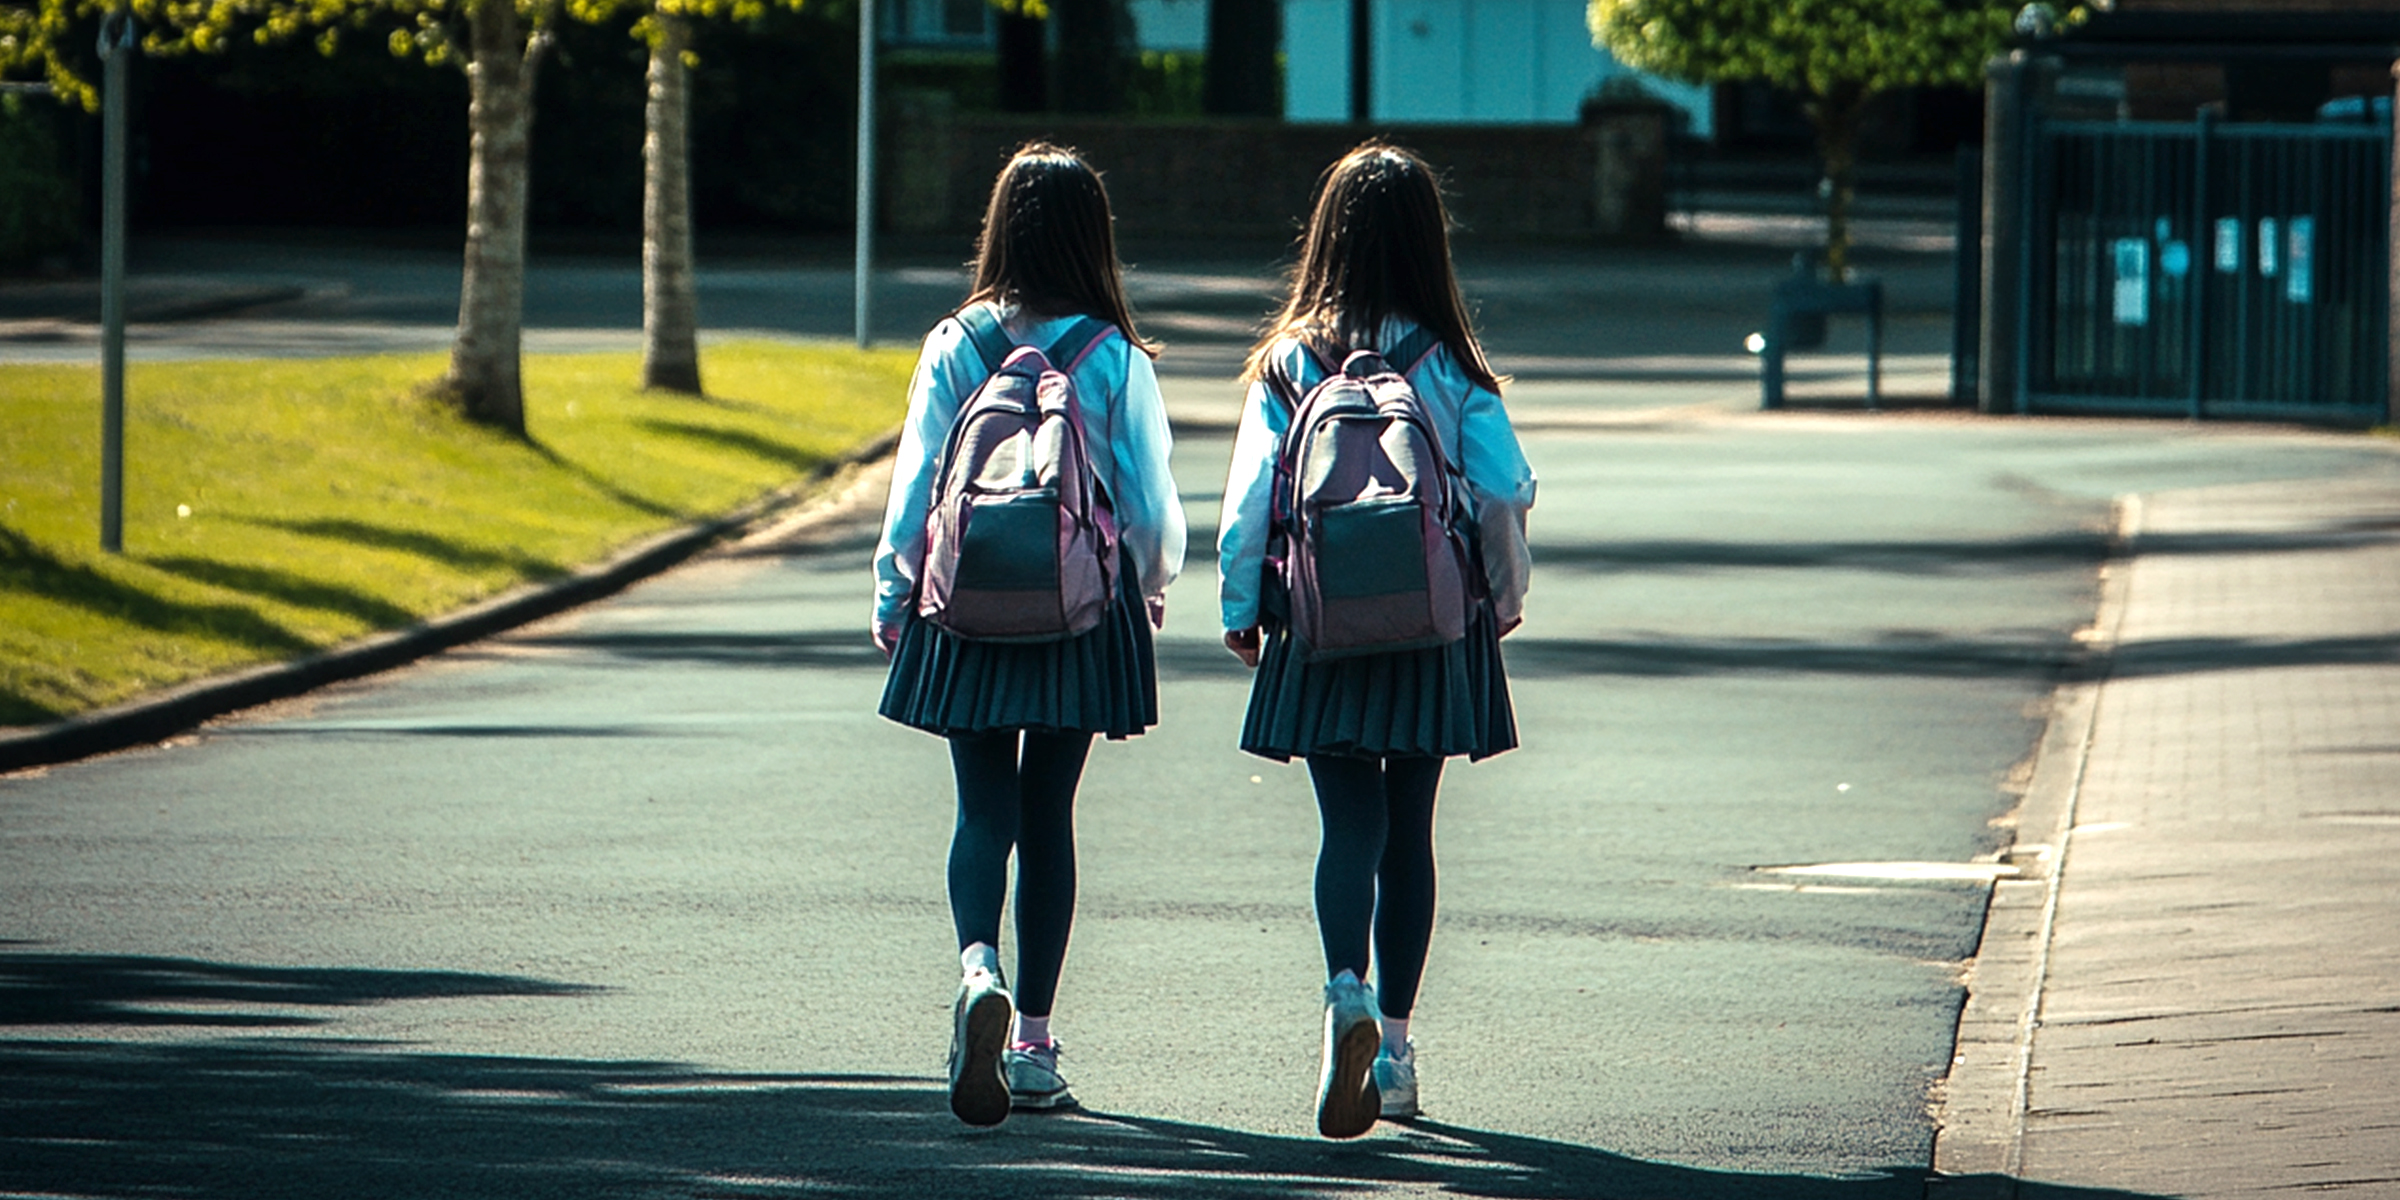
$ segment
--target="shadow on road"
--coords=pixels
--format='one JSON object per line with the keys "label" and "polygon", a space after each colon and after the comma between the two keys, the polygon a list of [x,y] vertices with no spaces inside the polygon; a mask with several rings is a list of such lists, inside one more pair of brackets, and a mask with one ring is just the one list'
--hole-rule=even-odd
{"label": "shadow on road", "polygon": [[[1427,1122],[1343,1144],[1103,1113],[1019,1117],[992,1131],[971,1131],[951,1118],[936,1080],[884,1076],[712,1074],[673,1064],[411,1054],[364,1043],[292,1039],[192,1045],[23,1041],[0,1044],[8,1120],[0,1141],[0,1190],[15,1194],[168,1194],[191,1197],[488,1197],[661,1195],[718,1197],[826,1194],[873,1197],[1216,1198],[1367,1195],[1385,1191],[1499,1198],[1687,1197],[1696,1200],[1918,1200],[1927,1174],[1912,1166],[1861,1179],[1729,1173],[1634,1159],[1580,1146]],[[2126,1194],[2024,1184],[2020,1197],[2097,1200]]]}
{"label": "shadow on road", "polygon": [[[803,1192],[898,1197],[1192,1198],[1359,1195],[1387,1190],[1494,1198],[1690,1197],[1696,1200],[1916,1200],[1928,1176],[1913,1166],[1859,1178],[1729,1173],[1630,1158],[1587,1147],[1424,1121],[1343,1144],[1100,1112],[1018,1117],[996,1130],[969,1130],[950,1117],[938,1080],[897,1076],[721,1074],[679,1064],[410,1053],[359,1039],[255,1037],[170,1043],[51,1037],[0,1042],[0,1193],[19,1195],[159,1194],[189,1197],[756,1196]],[[8,942],[0,955],[0,1024],[28,1032],[56,1026],[267,1028],[323,1024],[330,1014],[291,1011],[413,1000],[489,996],[566,997],[596,990],[579,984],[469,973],[254,966],[182,959],[31,954]],[[2046,1200],[2097,1200],[2126,1194],[2025,1185],[2018,1195]]]}
{"label": "shadow on road", "polygon": [[[64,955],[17,952],[0,952],[0,1027],[59,1025],[190,1026],[243,1028],[323,1025],[334,1019],[331,1014],[269,1011],[296,1008],[341,1008],[402,1000],[494,996],[573,996],[602,990],[591,986],[473,973],[236,965],[167,957]],[[31,943],[0,942],[11,948]]]}

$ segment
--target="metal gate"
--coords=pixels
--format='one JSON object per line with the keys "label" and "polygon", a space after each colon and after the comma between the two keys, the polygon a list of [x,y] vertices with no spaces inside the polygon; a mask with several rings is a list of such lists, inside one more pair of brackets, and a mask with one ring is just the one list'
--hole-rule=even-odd
{"label": "metal gate", "polygon": [[2020,253],[2020,407],[2031,411],[2172,414],[2369,424],[2387,419],[2389,135],[2381,124],[2218,124],[2204,113],[2193,123],[2033,121],[2029,130],[2027,232]]}

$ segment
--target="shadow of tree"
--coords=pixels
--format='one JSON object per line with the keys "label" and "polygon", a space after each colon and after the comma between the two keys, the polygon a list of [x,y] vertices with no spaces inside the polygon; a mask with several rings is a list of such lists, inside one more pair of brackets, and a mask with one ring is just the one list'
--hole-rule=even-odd
{"label": "shadow of tree", "polygon": [[739,633],[720,631],[669,632],[654,629],[578,632],[511,637],[512,646],[584,651],[622,661],[695,663],[714,666],[826,669],[857,668],[885,669],[887,661],[870,640],[863,627],[854,630],[777,633]]}
{"label": "shadow of tree", "polygon": [[415,619],[416,614],[367,592],[327,583],[287,571],[187,557],[144,557],[138,560],[164,571],[210,585],[274,599],[294,606],[347,615],[376,627],[399,626]]}
{"label": "shadow of tree", "polygon": [[634,422],[637,426],[651,433],[680,438],[742,453],[803,472],[811,471],[824,464],[825,457],[751,432],[683,421],[643,418]]}
{"label": "shadow of tree", "polygon": [[[1511,1200],[1678,1196],[1704,1200],[1917,1200],[1933,1177],[1915,1165],[1844,1178],[1709,1170],[1627,1157],[1591,1147],[1425,1121],[1386,1126],[1361,1141],[1335,1143],[1094,1111],[1019,1117],[994,1130],[969,1130],[950,1116],[938,1079],[872,1075],[714,1073],[677,1063],[411,1053],[352,1039],[275,1037],[175,1042],[53,1038],[0,1041],[0,1195],[154,1194],[206,1198],[633,1196],[743,1197],[807,1192],[869,1197],[1089,1198],[1136,1196],[1174,1200],[1430,1193]],[[0,956],[0,1026],[269,1027],[321,1023],[316,1014],[270,1011],[479,996],[574,997],[599,989],[555,981],[460,972],[254,966],[174,958],[27,953],[12,941]],[[2136,1200],[2127,1193],[2015,1183],[2026,1200]]]}
{"label": "shadow of tree", "polygon": [[[347,1007],[401,1000],[509,995],[570,996],[601,990],[591,986],[471,973],[237,965],[168,957],[61,955],[0,951],[0,1025],[278,1026],[323,1024],[332,1017],[257,1010],[298,1007]],[[206,1004],[205,1010],[173,1006]]]}
{"label": "shadow of tree", "polygon": [[[1827,541],[1749,542],[1671,539],[1580,543],[1537,540],[1532,549],[1538,570],[1606,572],[1639,571],[1668,572],[1725,569],[1821,569],[1938,576],[2013,574],[2031,569],[2095,567],[2109,556],[2111,539],[2098,531],[2068,531],[2017,538],[1910,541]],[[2137,558],[2310,552],[2385,544],[2400,536],[2375,522],[2348,522],[2306,532],[2250,533],[2143,534],[2134,548]]]}
{"label": "shadow of tree", "polygon": [[554,449],[529,436],[525,443],[531,451],[552,465],[575,476],[600,493],[629,508],[655,516],[667,518],[681,518],[689,515],[684,511],[627,490],[583,465],[565,457]]}
{"label": "shadow of tree", "polygon": [[409,724],[385,725],[299,724],[261,724],[224,729],[219,736],[245,738],[366,739],[418,738],[493,739],[517,740],[572,739],[606,741],[667,736],[661,729],[630,724],[573,725],[555,724]]}
{"label": "shadow of tree", "polygon": [[[1683,1197],[1701,1200],[1918,1200],[1930,1176],[1912,1165],[1852,1179],[1717,1171],[1627,1157],[1584,1146],[1422,1121],[1343,1144],[1098,1112],[1018,1117],[991,1131],[968,1130],[949,1115],[938,1081],[886,1076],[717,1074],[677,1064],[399,1053],[379,1045],[333,1040],[261,1039],[194,1044],[34,1041],[0,1043],[10,1121],[0,1137],[0,1190],[16,1194],[168,1194],[191,1197],[517,1197],[814,1195],[1070,1200],[1133,1196],[1175,1200],[1432,1193],[1503,1200]],[[2100,1200],[2129,1194],[2027,1184],[2017,1194],[2042,1200]]]}
{"label": "shadow of tree", "polygon": [[559,575],[564,568],[552,561],[510,549],[479,546],[419,531],[385,526],[347,518],[292,519],[265,517],[239,517],[243,523],[356,545],[396,551],[461,568],[507,567],[534,579]]}
{"label": "shadow of tree", "polygon": [[[248,649],[295,655],[311,649],[309,643],[295,632],[238,605],[179,602],[82,565],[65,562],[16,531],[0,525],[0,596],[13,592],[80,609],[105,618],[162,634],[206,637]],[[0,724],[32,723],[57,718],[65,712],[9,684],[0,683]]]}
{"label": "shadow of tree", "polygon": [[1936,634],[1858,643],[1762,638],[1701,640],[1668,638],[1619,640],[1510,637],[1502,646],[1511,679],[1555,679],[1606,675],[1668,677],[1762,673],[1898,676],[1905,677],[2054,679],[2081,661],[2079,646],[2070,638],[2059,635],[2028,636],[2025,640],[1962,638]]}

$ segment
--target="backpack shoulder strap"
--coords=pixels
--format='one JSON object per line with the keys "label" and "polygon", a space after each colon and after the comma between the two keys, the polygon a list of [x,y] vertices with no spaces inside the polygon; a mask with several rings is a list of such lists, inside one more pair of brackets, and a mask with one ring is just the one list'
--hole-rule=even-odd
{"label": "backpack shoulder strap", "polygon": [[[1304,340],[1294,339],[1295,352],[1288,357],[1280,356],[1272,357],[1262,378],[1268,385],[1270,394],[1283,403],[1287,416],[1296,415],[1301,401],[1308,391],[1307,368],[1314,366],[1319,379],[1336,373],[1337,368],[1327,363],[1325,355],[1314,345]],[[1291,364],[1297,364],[1299,369],[1296,373]]]}
{"label": "backpack shoulder strap", "polygon": [[1074,321],[1046,350],[1045,355],[1056,370],[1070,374],[1082,363],[1115,328],[1113,324],[1088,316]]}
{"label": "backpack shoulder strap", "polygon": [[981,302],[965,306],[955,314],[984,363],[987,374],[997,373],[1016,346],[989,305]]}

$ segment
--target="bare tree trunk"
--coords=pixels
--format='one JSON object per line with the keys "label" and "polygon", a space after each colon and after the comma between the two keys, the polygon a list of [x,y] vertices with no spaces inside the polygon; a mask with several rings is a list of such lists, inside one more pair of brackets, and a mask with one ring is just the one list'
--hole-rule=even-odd
{"label": "bare tree trunk", "polygon": [[527,39],[513,0],[478,0],[470,16],[470,156],[468,222],[459,326],[444,387],[472,418],[523,436],[525,428],[520,370],[523,312],[529,154],[533,85],[547,36],[539,33]]}
{"label": "bare tree trunk", "polygon": [[1844,283],[1849,278],[1850,214],[1854,198],[1858,130],[1868,94],[1853,87],[1840,87],[1831,93],[1810,99],[1805,109],[1815,131],[1824,174],[1820,187],[1828,221],[1825,254],[1826,271],[1831,282]]}
{"label": "bare tree trunk", "polygon": [[1202,107],[1212,115],[1280,117],[1280,70],[1277,59],[1281,44],[1281,3],[1277,0],[1209,0]]}
{"label": "bare tree trunk", "polygon": [[643,230],[644,334],[643,387],[695,394],[702,393],[697,342],[698,311],[689,189],[687,69],[684,60],[690,33],[687,18],[660,12],[655,14],[658,30],[650,51],[646,113],[644,225]]}
{"label": "bare tree trunk", "polygon": [[1125,111],[1130,80],[1129,57],[1134,52],[1132,22],[1126,0],[1052,0],[1052,16],[1058,23],[1058,103],[1064,113],[1111,114]]}
{"label": "bare tree trunk", "polygon": [[1046,20],[1004,11],[995,13],[998,71],[998,107],[1005,112],[1042,112],[1048,107],[1047,70],[1045,60]]}

